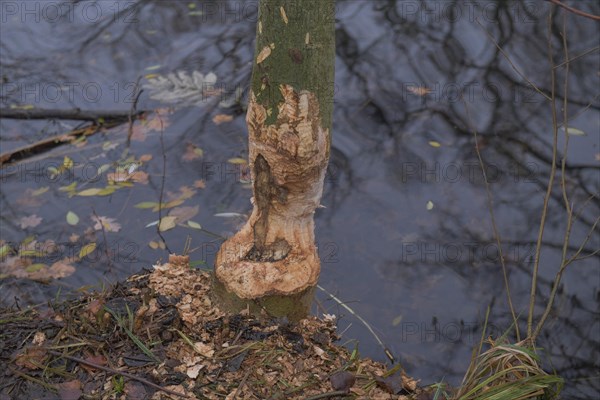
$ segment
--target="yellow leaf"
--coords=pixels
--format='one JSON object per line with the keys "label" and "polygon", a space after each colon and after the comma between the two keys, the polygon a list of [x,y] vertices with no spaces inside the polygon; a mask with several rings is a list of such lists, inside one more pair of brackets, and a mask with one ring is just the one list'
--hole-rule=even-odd
{"label": "yellow leaf", "polygon": [[426,208],[428,211],[433,209],[434,207],[434,203],[432,201],[428,201],[426,204]]}
{"label": "yellow leaf", "polygon": [[167,216],[162,218],[159,224],[159,230],[162,232],[169,230],[175,227],[176,225],[177,217],[175,216]]}
{"label": "yellow leaf", "polygon": [[83,258],[94,251],[95,250],[97,245],[95,244],[97,243],[93,242],[82,247],[79,254],[79,258]]}
{"label": "yellow leaf", "polygon": [[283,20],[286,25],[288,24],[288,18],[286,14],[285,10],[283,6],[281,6],[280,9],[281,16]]}
{"label": "yellow leaf", "polygon": [[[164,202],[161,209],[166,209],[176,207],[184,203],[185,201],[185,199],[180,198],[171,201],[165,204]],[[159,210],[159,205],[158,204],[152,209],[154,210],[151,211],[156,212]]]}
{"label": "yellow leaf", "polygon": [[97,188],[90,188],[77,193],[78,196],[95,196],[99,194],[103,189]]}
{"label": "yellow leaf", "polygon": [[439,142],[435,141],[434,142],[433,140],[428,142],[430,146],[435,147],[433,148],[437,148],[441,147],[441,144]]}
{"label": "yellow leaf", "polygon": [[259,53],[257,57],[257,64],[259,64],[263,62],[267,57],[269,57],[272,51],[270,47],[269,46],[265,46]]}
{"label": "yellow leaf", "polygon": [[31,192],[32,196],[38,196],[48,191],[49,190],[49,186],[48,186],[37,189]]}
{"label": "yellow leaf", "polygon": [[74,164],[73,160],[70,158],[66,156],[64,158],[62,167],[67,170],[72,168]]}
{"label": "yellow leaf", "polygon": [[236,158],[232,158],[228,160],[229,163],[238,165],[242,165],[247,164],[247,163],[246,159],[241,158],[237,157]]}

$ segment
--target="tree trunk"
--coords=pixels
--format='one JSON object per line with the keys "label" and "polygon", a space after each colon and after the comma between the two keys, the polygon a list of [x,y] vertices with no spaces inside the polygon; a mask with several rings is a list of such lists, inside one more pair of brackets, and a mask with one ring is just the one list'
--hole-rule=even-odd
{"label": "tree trunk", "polygon": [[320,263],[315,244],[313,214],[320,202],[330,150],[333,102],[335,45],[334,34],[334,0],[261,0],[256,35],[256,46],[249,103],[246,119],[249,133],[249,161],[253,182],[253,211],[245,226],[221,246],[215,261],[215,294],[220,305],[234,312],[249,306],[255,312],[262,309],[274,316],[287,316],[293,319],[302,318],[309,310],[313,290],[320,272]]}

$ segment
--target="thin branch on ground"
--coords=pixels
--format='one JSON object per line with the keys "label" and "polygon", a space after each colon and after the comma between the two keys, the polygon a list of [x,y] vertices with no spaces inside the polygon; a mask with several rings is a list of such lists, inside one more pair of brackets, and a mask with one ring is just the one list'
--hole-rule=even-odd
{"label": "thin branch on ground", "polygon": [[57,357],[63,358],[82,364],[86,365],[95,369],[101,370],[108,373],[112,375],[119,375],[139,382],[149,386],[155,389],[166,393],[172,395],[184,398],[192,398],[187,395],[162,387],[144,378],[122,371],[103,366],[83,359],[72,356],[67,355],[57,352],[49,350],[48,353]]}
{"label": "thin branch on ground", "polygon": [[0,108],[0,119],[53,119],[69,120],[96,121],[103,120],[107,121],[122,120],[127,120],[130,116],[135,117],[146,111],[136,111],[132,116],[130,111],[116,110],[82,110],[78,108],[74,109],[60,110],[37,108],[30,109],[16,108]]}

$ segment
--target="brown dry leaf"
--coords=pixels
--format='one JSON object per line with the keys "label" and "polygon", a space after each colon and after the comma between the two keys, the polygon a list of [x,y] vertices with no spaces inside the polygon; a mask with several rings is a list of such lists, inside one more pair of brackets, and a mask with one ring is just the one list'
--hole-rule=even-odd
{"label": "brown dry leaf", "polygon": [[432,92],[432,90],[426,87],[422,86],[408,86],[407,89],[410,92],[418,96],[419,96],[423,97]]}
{"label": "brown dry leaf", "polygon": [[206,184],[205,184],[204,180],[197,180],[193,182],[193,187],[203,189],[201,188],[205,188]]}
{"label": "brown dry leaf", "polygon": [[187,143],[186,150],[182,158],[185,161],[190,161],[199,158],[203,156],[203,150],[197,146],[191,143]]}
{"label": "brown dry leaf", "polygon": [[142,171],[136,171],[128,177],[133,181],[134,182],[135,182],[143,184],[148,184],[148,175],[146,172]]}
{"label": "brown dry leaf", "polygon": [[41,369],[45,367],[44,364],[46,357],[46,350],[39,347],[35,346],[33,347],[29,347],[22,349],[18,355],[16,356],[15,363],[17,366],[31,370]]}
{"label": "brown dry leaf", "polygon": [[146,399],[148,395],[144,386],[141,382],[129,381],[125,384],[124,391],[128,400],[142,400]]}
{"label": "brown dry leaf", "polygon": [[139,161],[142,162],[147,162],[149,161],[154,157],[150,154],[145,154],[141,156],[140,155]]}
{"label": "brown dry leaf", "polygon": [[34,194],[35,190],[29,188],[24,191],[22,196],[17,199],[16,203],[21,207],[32,207],[32,208],[41,206],[45,201],[43,197],[35,196]]}
{"label": "brown dry leaf", "polygon": [[169,216],[173,216],[177,218],[177,223],[183,223],[189,220],[199,213],[199,206],[192,207],[190,206],[185,206],[183,207],[177,207],[172,209],[168,214]]}
{"label": "brown dry leaf", "polygon": [[154,114],[153,113],[153,117],[146,121],[145,126],[148,131],[155,131],[159,132],[167,128],[170,124],[169,120],[167,115],[159,112]]}
{"label": "brown dry leaf", "polygon": [[187,186],[184,186],[180,187],[181,196],[178,197],[181,199],[188,199],[192,197],[196,192],[196,191]]}
{"label": "brown dry leaf", "polygon": [[83,394],[81,387],[81,382],[78,380],[74,380],[70,381],[64,382],[58,384],[58,393],[61,400],[79,400]]}
{"label": "brown dry leaf", "polygon": [[27,217],[22,217],[19,222],[20,224],[21,229],[25,229],[29,227],[35,227],[39,225],[43,219],[35,214],[33,214]]}
{"label": "brown dry leaf", "polygon": [[337,391],[339,390],[344,391],[348,393],[356,381],[356,377],[353,373],[346,371],[339,371],[332,375],[330,378],[331,385],[333,389]]}
{"label": "brown dry leaf", "polygon": [[71,275],[76,271],[75,267],[70,264],[70,260],[67,258],[56,262],[51,265],[47,272],[48,276],[55,279],[67,277]]}
{"label": "brown dry leaf", "polygon": [[233,120],[233,116],[232,115],[222,114],[218,114],[214,116],[212,120],[216,125],[219,125],[223,123],[232,121]]}
{"label": "brown dry leaf", "polygon": [[[88,355],[85,357],[85,361],[95,364],[99,366],[106,366],[107,364],[107,358],[100,354],[98,355]],[[83,364],[80,365],[86,370],[91,373],[92,373],[98,370],[97,369],[89,365]]]}
{"label": "brown dry leaf", "polygon": [[93,215],[91,218],[94,223],[95,221],[94,230],[103,230],[109,232],[119,232],[121,228],[121,224],[117,223],[115,219],[103,216],[97,216]]}
{"label": "brown dry leaf", "polygon": [[132,130],[131,140],[136,141],[142,142],[146,140],[147,139],[147,135],[145,127],[143,126],[141,122],[135,120]]}

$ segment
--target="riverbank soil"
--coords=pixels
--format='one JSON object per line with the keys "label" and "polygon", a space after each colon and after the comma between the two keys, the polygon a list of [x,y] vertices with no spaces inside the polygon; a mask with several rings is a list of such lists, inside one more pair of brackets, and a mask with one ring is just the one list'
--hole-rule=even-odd
{"label": "riverbank soil", "polygon": [[423,389],[398,366],[389,369],[382,364],[366,359],[338,344],[334,316],[325,314],[322,318],[310,317],[295,323],[266,316],[253,317],[244,312],[235,315],[222,312],[211,301],[211,274],[190,268],[187,256],[171,256],[168,263],[155,265],[152,269],[133,276],[108,291],[35,309],[0,309],[0,400],[17,399],[201,399],[377,399],[426,400],[434,396]]}

